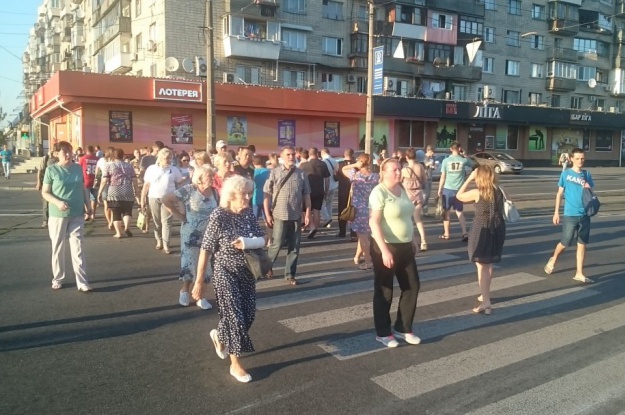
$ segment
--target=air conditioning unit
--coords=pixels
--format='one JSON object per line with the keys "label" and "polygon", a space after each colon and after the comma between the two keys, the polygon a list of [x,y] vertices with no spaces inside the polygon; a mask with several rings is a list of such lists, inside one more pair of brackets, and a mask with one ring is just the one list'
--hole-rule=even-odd
{"label": "air conditioning unit", "polygon": [[603,107],[596,107],[596,111],[603,111]]}
{"label": "air conditioning unit", "polygon": [[609,107],[609,112],[611,113],[615,113],[617,112],[617,108],[615,107]]}
{"label": "air conditioning unit", "polygon": [[234,83],[235,81],[235,76],[233,73],[225,72],[223,74],[223,82],[226,83]]}
{"label": "air conditioning unit", "polygon": [[206,61],[204,58],[196,56],[195,59],[195,64],[196,76],[202,77],[206,77],[207,75],[207,66]]}
{"label": "air conditioning unit", "polygon": [[483,98],[486,99],[491,99],[495,97],[495,94],[494,87],[487,85],[486,84],[483,88]]}
{"label": "air conditioning unit", "polygon": [[397,81],[397,79],[396,78],[388,77],[384,77],[384,90],[387,91],[394,91],[396,87]]}
{"label": "air conditioning unit", "polygon": [[554,72],[550,71],[548,72],[547,73],[547,78],[551,78],[554,77]]}
{"label": "air conditioning unit", "polygon": [[356,81],[356,76],[353,74],[348,74],[347,77],[347,83],[355,83]]}
{"label": "air conditioning unit", "polygon": [[151,52],[153,52],[157,51],[157,44],[155,41],[151,40],[149,40],[146,46],[146,49]]}

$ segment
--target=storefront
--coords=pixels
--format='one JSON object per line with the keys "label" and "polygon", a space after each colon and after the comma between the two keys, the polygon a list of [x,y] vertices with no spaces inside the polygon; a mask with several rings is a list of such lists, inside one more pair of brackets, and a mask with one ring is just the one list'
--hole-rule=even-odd
{"label": "storefront", "polygon": [[[75,146],[99,145],[104,148],[110,146],[119,147],[128,153],[137,148],[151,145],[158,140],[177,150],[206,149],[206,83],[164,79],[142,78],[73,72],[58,72],[33,97],[30,104],[32,117],[45,120],[50,125],[49,138],[51,143],[63,140],[69,141]],[[217,140],[225,140],[233,147],[255,144],[258,153],[266,154],[286,145],[309,147],[327,147],[338,156],[344,148],[358,148],[359,142],[360,122],[365,111],[365,97],[360,95],[249,86],[236,84],[217,84],[215,88]]]}

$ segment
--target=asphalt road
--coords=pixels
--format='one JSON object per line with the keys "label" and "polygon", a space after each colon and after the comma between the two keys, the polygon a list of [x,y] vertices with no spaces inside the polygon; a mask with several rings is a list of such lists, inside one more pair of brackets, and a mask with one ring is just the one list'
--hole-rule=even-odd
{"label": "asphalt road", "polygon": [[[335,238],[336,228],[322,231],[319,239],[303,243],[299,271],[300,287],[288,287],[279,279],[258,283],[257,319],[250,333],[257,351],[244,359],[254,381],[247,385],[237,383],[228,373],[228,364],[216,357],[207,333],[218,324],[217,312],[178,306],[178,257],[154,250],[153,238],[135,231],[135,237],[115,241],[100,219],[89,225],[85,244],[88,274],[95,292],[81,295],[69,280],[59,292],[50,290],[49,241],[38,214],[40,201],[36,192],[0,190],[0,387],[0,414],[382,414],[622,414],[625,407],[625,310],[623,273],[623,197],[616,192],[625,184],[619,169],[592,170],[604,207],[594,219],[585,272],[597,282],[586,286],[573,281],[575,253],[566,251],[552,276],[545,275],[542,269],[559,237],[559,228],[550,224],[557,172],[553,170],[503,178],[502,185],[517,198],[523,219],[509,227],[504,259],[498,266],[493,284],[493,315],[473,315],[470,310],[478,293],[474,266],[468,262],[456,223],[451,241],[438,241],[441,226],[432,219],[426,222],[430,250],[417,256],[422,284],[414,330],[423,340],[423,345],[384,349],[375,342],[371,314],[371,272],[356,270],[352,261],[355,245]],[[275,271],[282,272],[283,256]]]}

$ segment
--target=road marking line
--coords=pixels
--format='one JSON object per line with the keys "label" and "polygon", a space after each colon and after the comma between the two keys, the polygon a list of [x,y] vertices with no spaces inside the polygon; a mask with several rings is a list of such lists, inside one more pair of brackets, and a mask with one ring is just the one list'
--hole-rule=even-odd
{"label": "road marking line", "polygon": [[[523,297],[495,304],[495,309],[492,314],[486,318],[482,315],[474,313],[470,310],[444,316],[434,319],[415,323],[413,327],[414,332],[425,341],[430,340],[484,325],[553,307],[593,296],[599,293],[579,286],[558,291],[552,291]],[[375,333],[372,326],[371,332],[330,342],[320,343],[320,347],[340,360],[345,360],[391,349],[382,347],[375,339]]]}
{"label": "road marking line", "polygon": [[601,413],[598,407],[623,396],[623,385],[625,381],[625,352],[617,355],[528,390],[479,409],[468,415],[498,415],[503,414],[528,415],[541,414],[564,415],[586,413]]}
{"label": "road marking line", "polygon": [[[533,331],[495,342],[485,344],[475,348],[442,358],[372,378],[375,383],[401,399],[410,399],[451,384],[466,380],[480,375],[593,337],[600,333],[613,330],[625,326],[625,321],[622,317],[625,312],[625,303],[609,308]],[[583,290],[589,295],[589,290]]]}
{"label": "road marking line", "polygon": [[[306,315],[279,321],[283,325],[297,333],[310,331],[334,326],[372,317],[372,303],[368,303]],[[444,302],[477,295],[477,281],[441,289],[423,292],[418,296],[418,307]],[[492,279],[491,291],[496,291],[544,280],[544,278],[521,272]],[[397,307],[398,295],[393,300],[392,310]]]}

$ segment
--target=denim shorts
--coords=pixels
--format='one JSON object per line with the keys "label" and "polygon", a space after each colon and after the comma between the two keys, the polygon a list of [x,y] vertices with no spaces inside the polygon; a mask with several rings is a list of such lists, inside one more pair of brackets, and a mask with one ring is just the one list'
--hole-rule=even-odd
{"label": "denim shorts", "polygon": [[457,200],[456,195],[458,190],[454,190],[443,188],[442,197],[442,201],[444,210],[449,210],[453,207],[455,211],[459,212],[463,212],[463,203]]}
{"label": "denim shorts", "polygon": [[561,222],[563,227],[562,232],[561,244],[565,246],[571,246],[575,243],[577,243],[585,245],[589,243],[590,225],[590,217],[586,216],[561,216]]}

